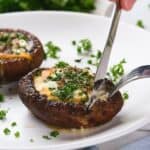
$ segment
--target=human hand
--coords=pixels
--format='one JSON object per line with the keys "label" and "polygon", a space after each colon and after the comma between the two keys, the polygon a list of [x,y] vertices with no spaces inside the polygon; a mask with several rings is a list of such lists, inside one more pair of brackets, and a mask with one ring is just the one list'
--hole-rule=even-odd
{"label": "human hand", "polygon": [[130,10],[133,6],[136,0],[110,0],[112,1],[119,2],[122,9],[126,10]]}

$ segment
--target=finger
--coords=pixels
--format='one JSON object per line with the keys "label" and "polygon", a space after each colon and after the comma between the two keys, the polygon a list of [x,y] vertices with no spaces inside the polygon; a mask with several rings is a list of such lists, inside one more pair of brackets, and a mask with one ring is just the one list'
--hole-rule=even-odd
{"label": "finger", "polygon": [[120,0],[121,6],[122,8],[126,10],[130,10],[133,6],[136,0]]}

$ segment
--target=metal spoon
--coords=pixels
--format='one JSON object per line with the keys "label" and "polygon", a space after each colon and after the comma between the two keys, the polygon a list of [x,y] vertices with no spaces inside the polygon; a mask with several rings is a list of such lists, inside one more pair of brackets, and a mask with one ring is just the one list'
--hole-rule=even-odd
{"label": "metal spoon", "polygon": [[111,97],[121,88],[127,84],[133,81],[144,78],[150,78],[150,65],[144,65],[146,66],[141,66],[133,70],[129,73],[121,78],[121,79],[115,86],[112,90],[109,95],[109,97]]}
{"label": "metal spoon", "polygon": [[133,81],[140,79],[146,78],[150,78],[150,65],[144,65],[146,66],[141,66],[133,70],[129,73],[123,76],[120,80],[113,88],[111,86],[110,88],[107,81],[109,80],[102,79],[104,80],[99,80],[96,82],[96,86],[94,88],[93,95],[92,93],[91,99],[93,99],[93,100],[92,105],[89,106],[90,109],[92,107],[94,103],[93,102],[97,102],[95,101],[100,100],[106,101],[109,98],[113,96],[118,90],[127,84]]}

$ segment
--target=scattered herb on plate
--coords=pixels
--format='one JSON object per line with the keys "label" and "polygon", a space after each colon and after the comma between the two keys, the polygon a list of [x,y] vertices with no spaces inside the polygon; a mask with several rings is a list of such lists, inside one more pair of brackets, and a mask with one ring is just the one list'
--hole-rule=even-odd
{"label": "scattered herb on plate", "polygon": [[137,26],[144,29],[145,28],[144,24],[142,20],[138,20],[136,24]]}
{"label": "scattered herb on plate", "polygon": [[47,140],[51,140],[51,138],[47,135],[43,135],[42,138]]}
{"label": "scattered herb on plate", "polygon": [[91,65],[93,64],[93,63],[91,59],[90,59],[86,62]]}
{"label": "scattered herb on plate", "polygon": [[0,102],[4,102],[4,96],[1,92],[0,95]]}
{"label": "scattered herb on plate", "polygon": [[20,132],[18,131],[17,130],[14,134],[15,137],[18,138],[20,137]]}
{"label": "scattered herb on plate", "polygon": [[13,127],[17,126],[17,123],[16,122],[12,122],[11,125]]}
{"label": "scattered herb on plate", "polygon": [[43,135],[42,138],[47,140],[51,140],[51,137],[55,137],[56,138],[59,134],[59,132],[55,130],[53,131],[52,131],[48,134],[50,135]]}
{"label": "scattered herb on plate", "polygon": [[74,45],[76,45],[76,41],[74,39],[72,42],[72,45],[76,46]]}
{"label": "scattered herb on plate", "polygon": [[72,41],[72,45],[75,46],[78,54],[82,54],[90,52],[92,49],[92,42],[88,39],[82,39],[78,41],[78,42],[74,40]]}
{"label": "scattered herb on plate", "polygon": [[11,134],[11,130],[9,128],[5,128],[3,131],[4,134],[6,135],[10,135]]}
{"label": "scattered herb on plate", "polygon": [[90,57],[91,57],[88,61],[87,59],[87,63],[91,65],[98,66],[98,64],[100,60],[102,53],[99,49],[96,54],[91,54]]}
{"label": "scattered herb on plate", "polygon": [[51,41],[50,41],[46,43],[45,46],[45,59],[48,58],[58,59],[59,58],[58,54],[61,50],[59,46],[57,46]]}
{"label": "scattered herb on plate", "polygon": [[4,120],[5,119],[8,112],[7,110],[0,110],[0,120]]}
{"label": "scattered herb on plate", "polygon": [[122,95],[124,100],[128,100],[129,98],[129,96],[127,92],[124,92]]}
{"label": "scattered herb on plate", "polygon": [[59,132],[55,130],[51,132],[50,131],[50,136],[55,137],[59,136]]}
{"label": "scattered herb on plate", "polygon": [[124,64],[126,63],[125,59],[122,59],[119,63],[110,68],[110,70],[108,74],[108,76],[114,83],[118,81],[124,74],[125,70],[124,69]]}
{"label": "scattered herb on plate", "polygon": [[79,63],[83,60],[81,59],[75,59],[74,61],[78,63]]}

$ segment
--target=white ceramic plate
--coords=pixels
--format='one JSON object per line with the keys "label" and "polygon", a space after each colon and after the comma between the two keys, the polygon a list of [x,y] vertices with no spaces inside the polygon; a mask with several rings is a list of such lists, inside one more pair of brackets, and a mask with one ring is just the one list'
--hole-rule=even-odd
{"label": "white ceramic plate", "polygon": [[[125,87],[123,90],[128,90],[130,97],[128,101],[125,104],[122,110],[110,123],[96,128],[83,131],[60,131],[60,136],[51,140],[46,140],[42,138],[42,135],[48,134],[51,129],[31,114],[21,102],[15,92],[8,92],[8,86],[4,86],[0,90],[6,94],[7,94],[5,102],[1,104],[2,108],[10,109],[8,113],[6,121],[0,121],[0,149],[54,149],[65,150],[85,147],[105,142],[132,132],[150,122],[149,118],[150,116],[150,79],[145,79],[143,80],[137,81]],[[0,15],[0,27],[19,28],[30,31],[38,36],[43,43],[50,40],[61,46],[62,49],[61,58],[71,64],[74,64],[74,59],[77,58],[76,52],[71,43],[72,40],[78,40],[84,38],[88,38],[92,40],[94,47],[93,49],[103,49],[105,43],[110,22],[107,18],[91,15],[76,13],[54,12],[29,12],[25,13],[16,13]],[[119,62],[122,58],[126,58],[127,63],[126,66],[126,72],[138,66],[146,64],[150,64],[150,46],[149,42],[150,38],[150,34],[141,29],[125,24],[121,24],[118,33],[111,57],[110,66]],[[9,136],[3,135],[3,130],[6,126],[12,130],[12,134]],[[52,66],[56,61],[50,59],[42,64],[44,66]],[[18,139],[14,138],[13,133],[18,130],[22,136]],[[12,121],[17,121],[17,127],[11,128],[10,125]],[[87,66],[87,63],[83,62],[80,66]],[[30,142],[31,137],[35,142]]]}

